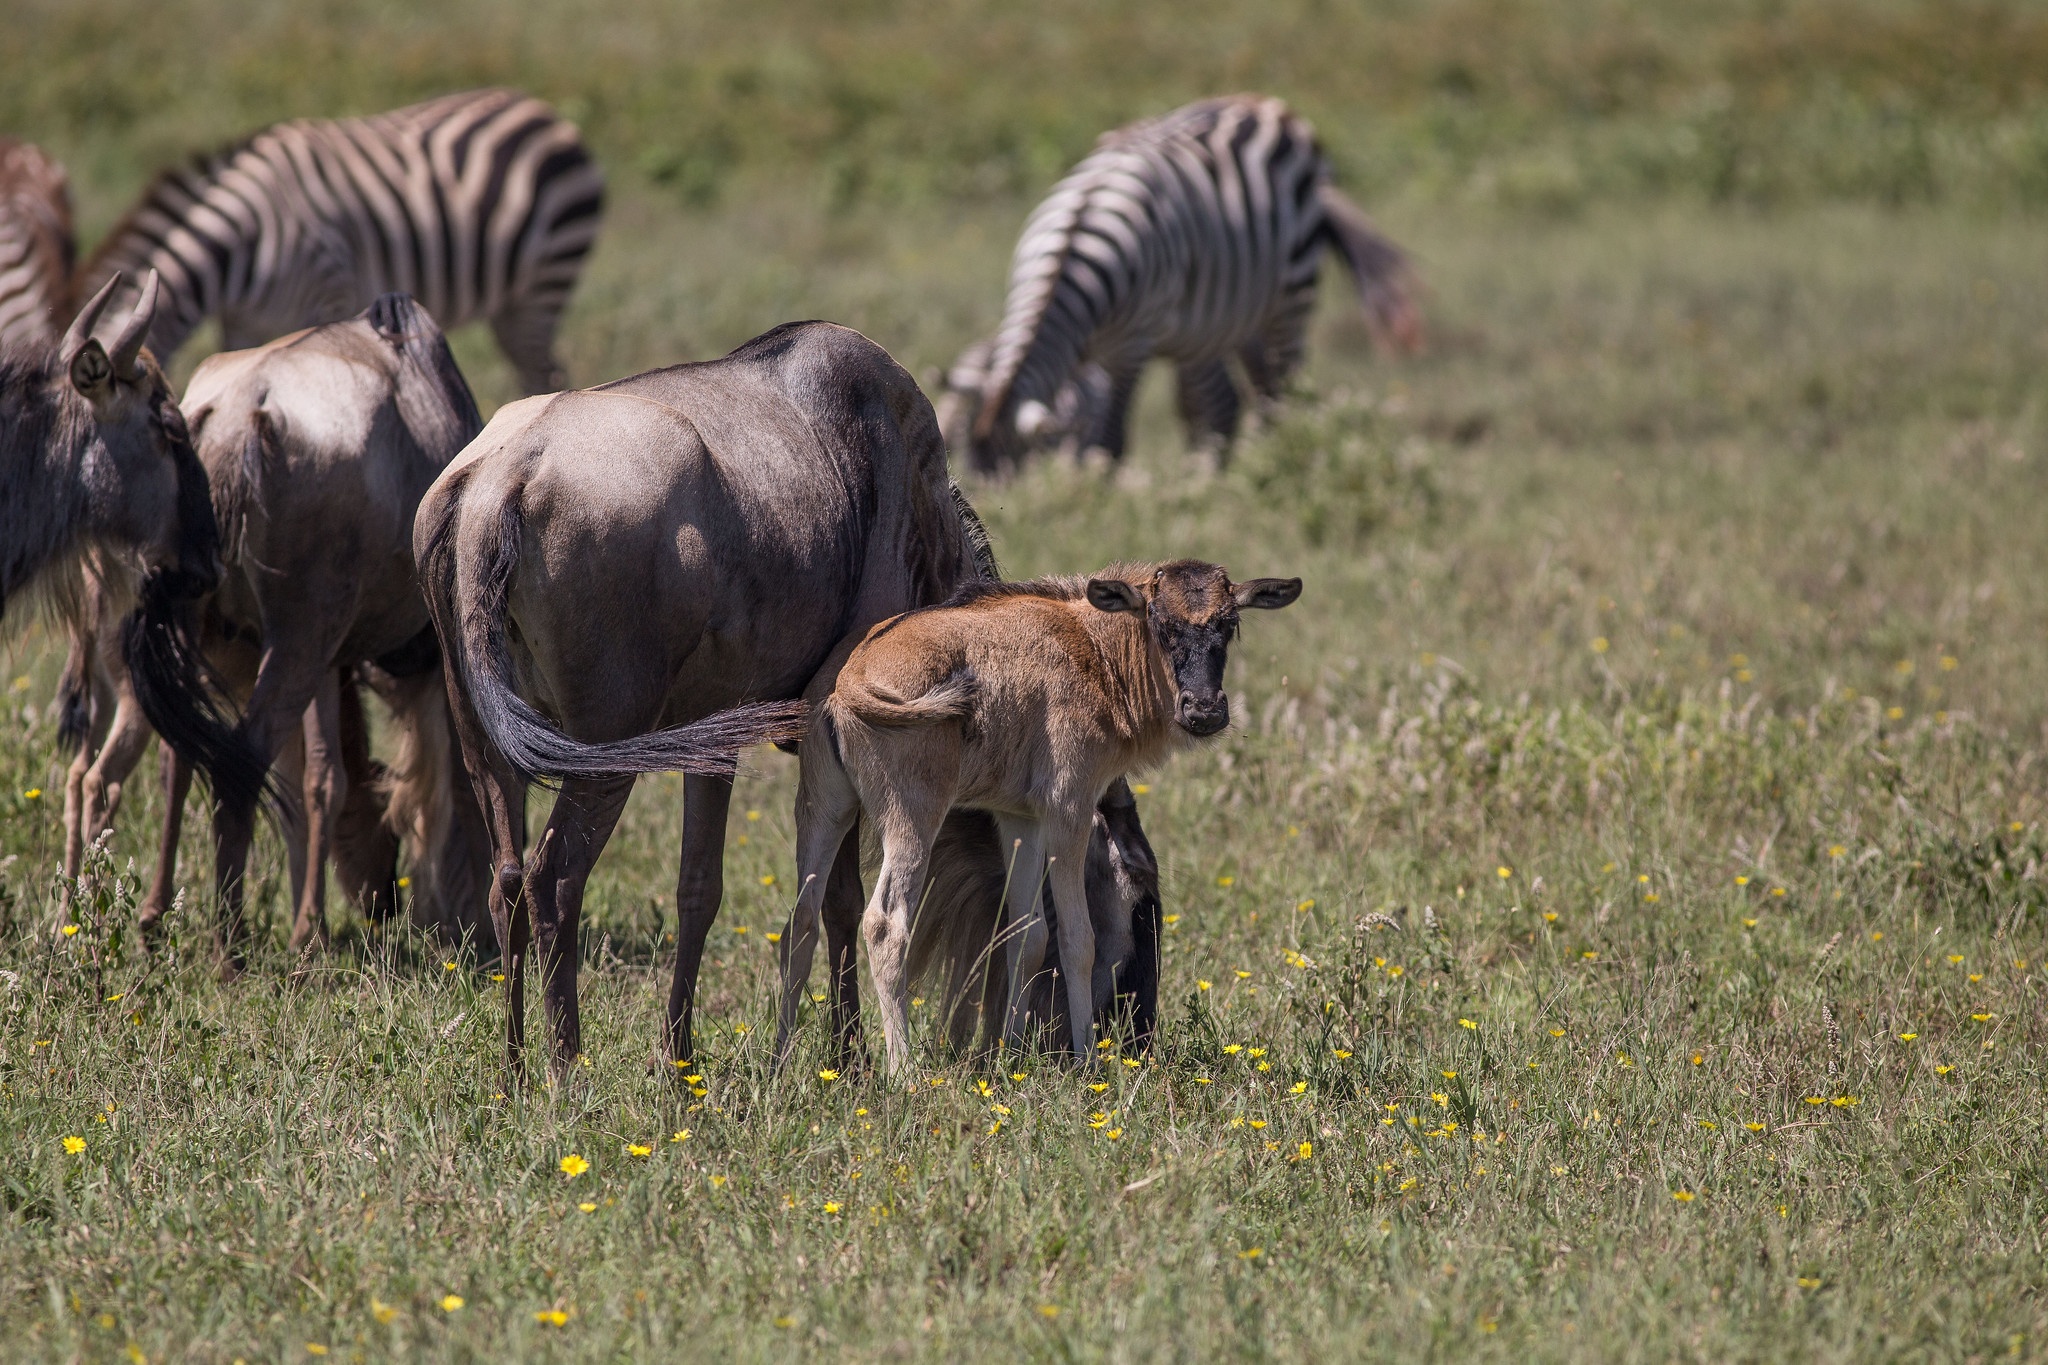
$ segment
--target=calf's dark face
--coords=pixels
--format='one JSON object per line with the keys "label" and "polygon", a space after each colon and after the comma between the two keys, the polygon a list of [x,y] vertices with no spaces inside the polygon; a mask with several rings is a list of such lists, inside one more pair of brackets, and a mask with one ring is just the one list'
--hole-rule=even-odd
{"label": "calf's dark face", "polygon": [[1302,590],[1300,579],[1260,579],[1233,585],[1222,568],[1189,560],[1162,566],[1145,588],[1114,580],[1093,580],[1089,586],[1089,601],[1103,611],[1144,610],[1149,631],[1167,659],[1176,683],[1175,721],[1192,736],[1205,737],[1220,733],[1230,723],[1229,700],[1223,686],[1229,646],[1238,631],[1240,611],[1278,609],[1292,603]]}

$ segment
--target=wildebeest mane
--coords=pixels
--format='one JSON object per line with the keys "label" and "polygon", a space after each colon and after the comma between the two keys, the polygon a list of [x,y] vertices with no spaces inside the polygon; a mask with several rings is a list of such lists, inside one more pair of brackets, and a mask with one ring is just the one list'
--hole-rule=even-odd
{"label": "wildebeest mane", "polygon": [[10,601],[61,559],[78,522],[82,491],[74,479],[63,479],[70,508],[53,507],[45,491],[34,487],[51,451],[78,451],[87,443],[92,419],[89,405],[61,380],[63,364],[55,342],[29,342],[0,350],[0,615],[4,615]]}
{"label": "wildebeest mane", "polygon": [[996,582],[1001,580],[1001,570],[986,526],[957,483],[949,479],[948,485],[954,510],[959,520],[962,532],[980,580],[987,582]]}
{"label": "wildebeest mane", "polygon": [[250,809],[267,796],[274,810],[284,800],[263,754],[233,718],[233,707],[199,644],[196,602],[218,583],[220,536],[208,480],[182,415],[164,387],[156,397],[151,419],[177,466],[179,522],[183,538],[177,565],[153,570],[140,584],[137,609],[122,626],[122,653],[142,713],[166,744],[196,767],[221,803],[235,809]]}

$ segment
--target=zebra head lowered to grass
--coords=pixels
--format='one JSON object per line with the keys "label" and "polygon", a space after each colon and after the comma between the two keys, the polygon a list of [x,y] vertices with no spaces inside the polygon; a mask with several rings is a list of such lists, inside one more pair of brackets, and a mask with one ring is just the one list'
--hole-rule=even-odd
{"label": "zebra head lowered to grass", "polygon": [[1311,126],[1276,98],[1240,95],[1208,100],[1111,132],[1031,213],[1014,254],[1005,317],[983,360],[971,347],[947,378],[955,424],[966,427],[969,463],[987,473],[1013,465],[1035,447],[1066,442],[1123,454],[1130,401],[1145,362],[1156,355],[1176,364],[1180,412],[1192,442],[1225,452],[1236,433],[1243,404],[1234,365],[1263,404],[1277,401],[1300,362],[1323,248],[1335,248],[1353,275],[1371,327],[1385,345],[1412,347],[1421,333],[1406,257],[1331,181],[1331,169]]}
{"label": "zebra head lowered to grass", "polygon": [[528,393],[558,389],[565,380],[553,348],[557,325],[599,229],[603,180],[576,127],[538,100],[514,91],[494,89],[450,95],[381,115],[328,121],[298,120],[274,125],[221,152],[162,174],[103,243],[83,272],[83,284],[94,288],[117,271],[159,271],[166,293],[149,343],[166,360],[208,316],[220,316],[225,349],[244,349],[298,329],[353,317],[385,292],[410,293],[445,329],[485,318]]}
{"label": "zebra head lowered to grass", "polygon": [[18,343],[54,341],[65,324],[75,249],[68,179],[62,166],[31,144],[0,138],[0,347]]}

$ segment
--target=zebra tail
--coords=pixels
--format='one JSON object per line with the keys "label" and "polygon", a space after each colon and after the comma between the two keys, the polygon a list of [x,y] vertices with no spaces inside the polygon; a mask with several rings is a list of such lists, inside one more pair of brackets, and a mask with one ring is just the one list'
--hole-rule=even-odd
{"label": "zebra tail", "polygon": [[[599,778],[668,771],[728,777],[736,770],[738,750],[752,745],[802,739],[806,706],[799,700],[745,704],[692,723],[608,743],[584,744],[566,735],[517,695],[510,681],[512,668],[504,630],[509,589],[518,565],[523,526],[516,496],[506,498],[480,573],[449,563],[454,498],[442,523],[435,527],[421,564],[438,632],[486,739],[523,778],[537,782],[576,777]],[[454,601],[434,601],[452,586]]]}
{"label": "zebra tail", "polygon": [[1357,204],[1326,182],[1317,189],[1328,240],[1345,261],[1352,274],[1376,340],[1386,349],[1411,352],[1421,349],[1424,339],[1422,318],[1414,297],[1415,280],[1406,253],[1384,235]]}

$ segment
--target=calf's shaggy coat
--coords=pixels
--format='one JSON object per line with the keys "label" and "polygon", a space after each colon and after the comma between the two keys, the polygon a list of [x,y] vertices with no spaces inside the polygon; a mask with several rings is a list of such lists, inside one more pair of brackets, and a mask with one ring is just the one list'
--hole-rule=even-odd
{"label": "calf's shaggy coat", "polygon": [[786,939],[780,1035],[786,1048],[809,968],[827,874],[842,841],[863,811],[877,826],[884,851],[881,870],[862,923],[882,1013],[890,1070],[900,1073],[907,1063],[907,997],[913,925],[935,838],[949,810],[960,806],[993,814],[1009,859],[1006,1042],[1021,1042],[1024,991],[1043,961],[1048,938],[1039,889],[1049,883],[1058,925],[1060,962],[1073,1050],[1081,1057],[1092,1053],[1096,948],[1086,892],[1086,855],[1098,802],[1115,779],[1158,763],[1190,739],[1217,735],[1229,722],[1222,675],[1241,610],[1284,608],[1300,594],[1300,579],[1262,579],[1237,585],[1218,566],[1186,560],[1156,565],[1114,566],[1097,577],[969,586],[942,607],[909,613],[877,625],[849,656],[804,742],[798,804],[799,898]]}

